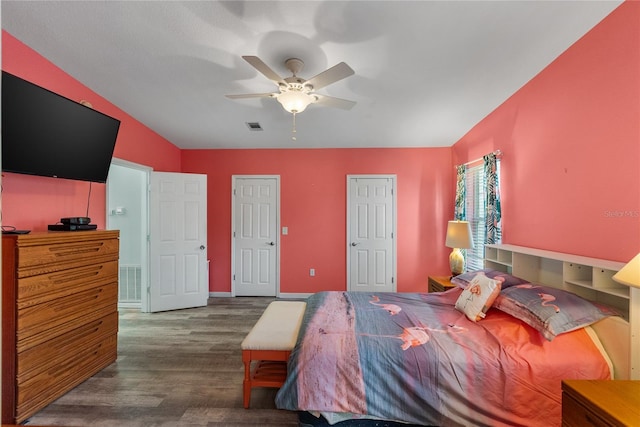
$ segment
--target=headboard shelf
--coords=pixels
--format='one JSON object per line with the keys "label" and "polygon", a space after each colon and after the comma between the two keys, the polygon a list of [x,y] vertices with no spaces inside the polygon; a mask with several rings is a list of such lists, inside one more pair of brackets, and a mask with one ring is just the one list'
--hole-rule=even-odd
{"label": "headboard shelf", "polygon": [[[613,275],[623,267],[625,263],[507,244],[486,245],[484,267],[506,272],[532,282],[567,290],[590,300],[600,302],[617,308],[628,325],[629,346],[623,351],[629,362],[629,369],[622,376],[630,375],[631,379],[640,379],[640,289],[630,288],[613,280]],[[612,341],[619,341],[619,337]]]}
{"label": "headboard shelf", "polygon": [[623,267],[624,263],[538,249],[506,244],[487,245],[485,251],[485,267],[507,272],[528,281],[568,290],[590,300],[598,301],[618,308],[625,319],[629,320],[629,304],[630,294],[629,287],[620,284],[613,280],[613,275]]}

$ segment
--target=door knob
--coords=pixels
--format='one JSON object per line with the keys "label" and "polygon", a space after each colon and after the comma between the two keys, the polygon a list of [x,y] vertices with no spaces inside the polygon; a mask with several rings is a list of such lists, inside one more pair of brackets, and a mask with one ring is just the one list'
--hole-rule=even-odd
{"label": "door knob", "polygon": [[266,244],[269,244],[267,245],[273,246],[276,244],[274,242],[270,242]]}
{"label": "door knob", "polygon": [[201,249],[199,250],[204,250],[205,248],[204,244],[203,246],[202,244],[199,248]]}
{"label": "door knob", "polygon": [[360,243],[353,242],[352,241],[351,246],[355,246],[359,244]]}

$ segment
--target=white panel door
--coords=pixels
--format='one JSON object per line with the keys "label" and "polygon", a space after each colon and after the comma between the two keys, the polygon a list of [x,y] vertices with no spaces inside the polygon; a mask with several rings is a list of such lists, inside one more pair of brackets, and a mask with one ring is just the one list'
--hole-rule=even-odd
{"label": "white panel door", "polygon": [[348,272],[348,290],[353,291],[378,292],[392,292],[396,291],[395,276],[395,176],[381,175],[377,176],[365,175],[367,176],[348,176],[348,202],[347,206],[348,214],[347,220],[348,232],[347,244]]}
{"label": "white panel door", "polygon": [[150,183],[150,266],[149,311],[153,312],[206,306],[209,294],[206,242],[207,238],[207,213],[206,175],[157,172],[152,172]]}
{"label": "white panel door", "polygon": [[276,296],[278,287],[279,249],[279,220],[278,216],[279,208],[279,177],[233,177],[233,215],[232,240],[233,244],[232,277],[232,285],[234,296]]}

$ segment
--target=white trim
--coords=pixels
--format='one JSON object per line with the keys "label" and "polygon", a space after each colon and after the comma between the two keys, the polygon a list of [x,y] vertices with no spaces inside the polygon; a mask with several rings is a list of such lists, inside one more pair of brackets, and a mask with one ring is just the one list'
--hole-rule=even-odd
{"label": "white trim", "polygon": [[113,156],[111,163],[119,166],[128,167],[133,169],[137,169],[143,171],[149,171],[149,172],[153,170],[153,168],[148,166],[121,159],[114,157]]}
{"label": "white trim", "polygon": [[[278,298],[283,299],[296,299],[294,300],[306,299],[314,293],[280,293]],[[209,295],[210,298],[224,298],[235,297],[229,292],[210,292]],[[258,297],[261,298],[271,298],[269,297]]]}
{"label": "white trim", "polygon": [[312,293],[281,293],[279,297],[282,299],[305,299],[314,294]]}
{"label": "white trim", "polygon": [[141,309],[141,304],[139,303],[120,303],[120,301],[117,305],[118,309]]}
{"label": "white trim", "polygon": [[209,297],[212,298],[221,298],[234,297],[231,292],[209,292]]}

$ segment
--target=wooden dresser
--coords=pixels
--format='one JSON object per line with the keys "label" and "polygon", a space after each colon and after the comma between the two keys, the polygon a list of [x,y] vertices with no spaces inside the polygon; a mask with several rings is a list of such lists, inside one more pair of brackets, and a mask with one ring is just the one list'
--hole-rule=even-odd
{"label": "wooden dresser", "polygon": [[564,380],[562,384],[562,427],[583,427],[640,426],[640,381],[620,380]]}
{"label": "wooden dresser", "polygon": [[57,398],[116,360],[118,320],[117,308],[119,231],[44,232],[21,235],[2,235],[2,424],[19,424]]}

